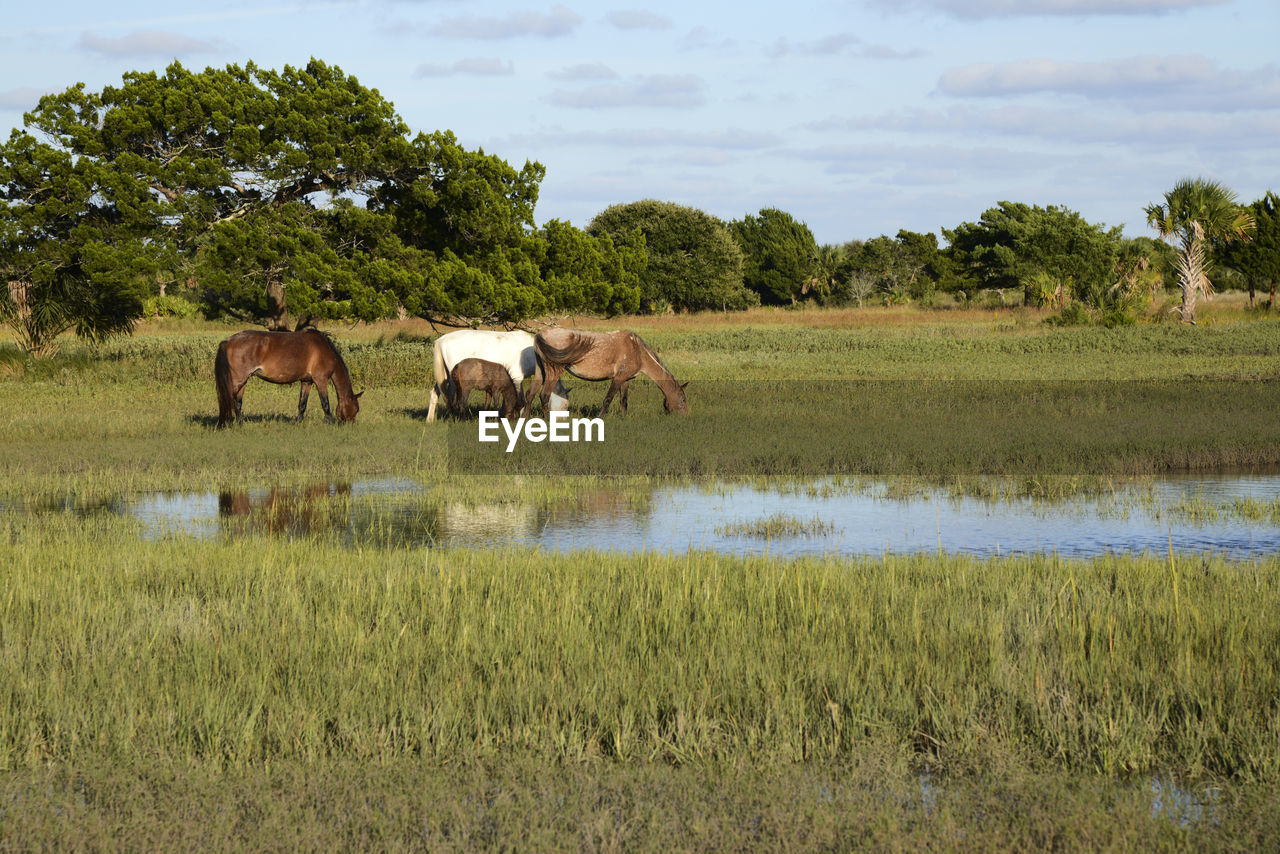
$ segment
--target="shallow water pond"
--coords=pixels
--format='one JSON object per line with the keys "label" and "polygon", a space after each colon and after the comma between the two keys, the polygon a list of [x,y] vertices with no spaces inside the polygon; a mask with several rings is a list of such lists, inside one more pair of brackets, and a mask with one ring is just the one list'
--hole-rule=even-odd
{"label": "shallow water pond", "polygon": [[510,501],[479,503],[443,498],[410,481],[370,481],[308,488],[141,495],[116,502],[110,510],[140,520],[146,535],[234,536],[254,531],[291,536],[330,534],[352,543],[431,544],[470,546],[526,545],[555,550],[683,551],[690,548],[732,553],[766,553],[777,556],[852,555],[937,551],[985,556],[1038,552],[1080,557],[1111,553],[1215,552],[1238,558],[1280,553],[1280,474],[1167,478],[1088,497],[1056,501],[958,496],[939,488],[914,489],[904,496],[889,483],[834,488],[820,481],[785,490],[722,484],[654,487],[650,492],[595,487],[558,502]]}

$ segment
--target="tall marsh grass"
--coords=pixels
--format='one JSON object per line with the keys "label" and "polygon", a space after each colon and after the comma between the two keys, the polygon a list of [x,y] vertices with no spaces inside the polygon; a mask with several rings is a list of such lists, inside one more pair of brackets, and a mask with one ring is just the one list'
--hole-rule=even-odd
{"label": "tall marsh grass", "polygon": [[604,758],[685,763],[735,760],[833,761],[873,743],[893,744],[941,765],[991,744],[1071,769],[1119,775],[1152,774],[1280,781],[1280,679],[1275,614],[1280,604],[1280,563],[1236,564],[1213,558],[1108,558],[1076,563],[1042,556],[985,561],[951,556],[777,560],[704,554],[633,555],[343,547],[327,540],[247,536],[220,543],[174,538],[142,543],[128,522],[104,516],[2,517],[0,561],[0,768],[152,757],[217,765],[290,761],[529,756],[551,762]]}

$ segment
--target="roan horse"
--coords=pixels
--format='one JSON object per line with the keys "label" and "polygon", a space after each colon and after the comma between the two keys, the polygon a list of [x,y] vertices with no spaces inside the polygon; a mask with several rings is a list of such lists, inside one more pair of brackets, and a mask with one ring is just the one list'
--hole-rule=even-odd
{"label": "roan horse", "polygon": [[337,420],[345,422],[354,421],[359,410],[359,393],[354,395],[348,370],[327,334],[313,328],[295,332],[247,330],[237,333],[219,344],[215,361],[215,378],[219,407],[219,428],[241,418],[244,387],[250,378],[256,376],[273,383],[282,384],[301,383],[298,411],[299,421],[304,417],[311,386],[316,385],[326,420],[333,421],[327,393],[328,383],[332,381],[338,397]]}
{"label": "roan horse", "polygon": [[631,331],[599,332],[558,328],[540,330],[535,339],[535,348],[542,391],[542,401],[545,409],[551,384],[558,384],[563,371],[588,381],[612,381],[600,409],[601,416],[606,412],[615,394],[619,395],[621,413],[626,414],[628,382],[640,372],[656,383],[664,394],[664,407],[667,412],[687,413],[686,384],[680,384],[649,345]]}
{"label": "roan horse", "polygon": [[497,401],[502,400],[501,413],[502,418],[509,418],[521,407],[519,391],[505,368],[499,364],[474,358],[467,358],[457,363],[450,373],[450,391],[449,406],[455,417],[462,417],[468,408],[468,397],[473,390],[481,390],[487,393],[487,406],[491,409],[497,409]]}
{"label": "roan horse", "polygon": [[[452,398],[448,387],[451,369],[463,359],[474,358],[496,363],[505,368],[518,391],[522,391],[522,384],[526,378],[535,377],[534,384],[530,390],[530,399],[535,395],[537,367],[533,335],[523,331],[493,331],[464,329],[441,335],[433,344],[433,384],[430,393],[427,421],[435,421],[439,398],[443,395],[447,401]],[[563,386],[557,385],[556,392],[562,397],[568,396]]]}

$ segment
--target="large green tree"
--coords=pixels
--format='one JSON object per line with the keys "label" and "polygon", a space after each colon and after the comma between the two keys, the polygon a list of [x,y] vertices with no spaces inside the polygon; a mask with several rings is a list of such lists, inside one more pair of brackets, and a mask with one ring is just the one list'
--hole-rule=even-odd
{"label": "large green tree", "polygon": [[146,183],[167,206],[164,219],[172,237],[185,246],[205,235],[211,225],[324,193],[335,194],[369,192],[392,170],[412,157],[406,127],[389,102],[338,69],[313,58],[303,69],[265,70],[253,64],[194,72],[175,62],[163,72],[129,72],[120,84],[89,93],[83,84],[43,98],[25,121],[64,150]]}
{"label": "large green tree", "polygon": [[591,234],[558,220],[550,220],[538,232],[541,276],[552,309],[563,311],[598,310],[610,315],[635,312],[640,304],[640,278],[647,263],[643,233],[639,229],[615,239],[608,234]]}
{"label": "large green tree", "polygon": [[1184,323],[1195,323],[1195,310],[1198,297],[1211,295],[1209,241],[1227,243],[1237,239],[1248,238],[1255,226],[1249,212],[1236,203],[1234,193],[1224,185],[1205,178],[1186,178],[1165,194],[1164,203],[1152,203],[1145,208],[1149,225],[1157,231],[1162,239],[1175,240],[1178,253],[1177,276],[1182,295],[1181,318]]}
{"label": "large green tree", "polygon": [[[194,72],[175,62],[163,72],[130,72],[120,84],[90,93],[83,84],[44,98],[26,118],[27,126],[43,135],[51,148],[93,165],[99,174],[148,189],[148,245],[164,249],[161,279],[169,283],[195,283],[207,310],[263,319],[270,326],[286,325],[291,301],[308,314],[334,315],[333,289],[320,283],[339,282],[349,273],[338,254],[321,246],[323,227],[314,208],[342,195],[368,194],[413,155],[406,128],[387,101],[338,69],[314,59],[303,68],[274,71],[251,64]],[[386,312],[387,300],[372,300],[363,307]]]}
{"label": "large green tree", "polygon": [[1252,304],[1258,287],[1267,289],[1269,293],[1269,305],[1274,303],[1276,286],[1280,283],[1280,198],[1268,190],[1263,198],[1255,201],[1247,207],[1247,212],[1254,222],[1254,229],[1250,240],[1216,241],[1212,255],[1221,263],[1237,271],[1246,281]]}
{"label": "large green tree", "polygon": [[727,226],[720,220],[698,209],[667,202],[644,200],[610,207],[599,213],[586,228],[589,234],[610,236],[615,243],[629,241],[637,230],[643,235],[647,263],[639,278],[642,308],[651,312],[667,306],[677,310],[720,309],[742,309],[759,303],[758,296],[743,284],[743,253]]}
{"label": "large green tree", "polygon": [[1042,207],[1004,201],[984,212],[977,223],[964,223],[943,233],[949,245],[946,253],[956,262],[960,274],[973,277],[981,288],[1021,289],[1036,276],[1050,276],[1067,290],[1078,294],[1106,285],[1114,279],[1122,228],[1089,223],[1076,212],[1056,206]]}
{"label": "large green tree", "polygon": [[[590,243],[605,255],[591,269],[579,262],[574,278],[545,268],[550,235],[534,226],[534,211],[544,167],[533,162],[517,170],[498,157],[466,149],[447,130],[408,137],[408,129],[387,100],[337,68],[313,59],[304,68],[263,69],[251,64],[194,72],[175,62],[162,73],[134,72],[96,93],[81,84],[43,99],[26,118],[37,159],[56,165],[59,157],[89,176],[81,180],[60,166],[54,196],[78,198],[76,219],[106,223],[116,230],[104,244],[121,248],[128,236],[151,257],[151,284],[193,287],[206,312],[255,319],[275,327],[290,325],[289,315],[370,319],[406,312],[449,323],[516,323],[534,314],[559,310],[621,311],[636,301],[637,254],[621,244]],[[1,227],[13,246],[23,241],[47,254],[58,250],[32,210],[10,208]],[[5,198],[22,199],[22,187],[10,187]],[[107,275],[99,268],[85,275],[96,283]],[[565,227],[554,229],[555,240],[566,241]]]}
{"label": "large green tree", "polygon": [[809,228],[786,212],[772,208],[766,208],[731,223],[730,228],[743,252],[743,282],[759,296],[762,302],[775,304],[794,303],[807,289],[814,277],[816,269],[815,258],[818,252],[817,244]]}
{"label": "large green tree", "polygon": [[16,131],[0,149],[0,282],[0,319],[13,330],[21,347],[37,357],[56,351],[60,334],[69,330],[92,340],[131,329],[164,255],[162,246],[148,239],[157,208],[146,185],[102,167],[95,160],[45,145],[26,132]]}

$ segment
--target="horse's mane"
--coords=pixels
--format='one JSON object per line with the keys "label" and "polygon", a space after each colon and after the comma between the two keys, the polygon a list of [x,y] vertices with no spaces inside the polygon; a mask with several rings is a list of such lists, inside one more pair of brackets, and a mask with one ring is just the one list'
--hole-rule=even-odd
{"label": "horse's mane", "polygon": [[631,332],[630,335],[644,351],[656,361],[661,368],[669,374],[673,374],[655,350],[636,333]]}
{"label": "horse's mane", "polygon": [[308,326],[299,330],[295,330],[295,333],[303,333],[315,335],[321,337],[328,345],[344,371],[348,370],[345,364],[345,358],[336,338],[330,333],[312,326]]}

